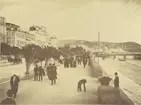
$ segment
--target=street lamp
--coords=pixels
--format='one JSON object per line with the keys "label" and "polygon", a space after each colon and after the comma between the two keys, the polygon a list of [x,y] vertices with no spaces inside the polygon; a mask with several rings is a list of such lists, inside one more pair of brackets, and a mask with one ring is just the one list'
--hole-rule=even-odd
{"label": "street lamp", "polygon": [[[99,49],[100,45],[100,32],[98,32],[98,56],[99,54],[99,53],[100,47]],[[99,63],[99,56],[98,57],[98,65]]]}

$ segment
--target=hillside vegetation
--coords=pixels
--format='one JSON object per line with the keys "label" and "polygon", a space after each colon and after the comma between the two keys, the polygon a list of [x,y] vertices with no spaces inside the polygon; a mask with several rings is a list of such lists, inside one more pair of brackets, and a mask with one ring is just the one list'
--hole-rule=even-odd
{"label": "hillside vegetation", "polygon": [[[100,42],[100,46],[103,47],[107,48],[108,49],[121,49],[125,51],[132,52],[141,52],[141,45],[135,42],[124,42],[120,43],[108,42]],[[88,47],[89,48],[93,48],[97,46],[98,46],[98,45],[97,41],[92,41],[78,40],[59,40],[58,43],[60,45],[68,44],[73,45],[84,45]]]}

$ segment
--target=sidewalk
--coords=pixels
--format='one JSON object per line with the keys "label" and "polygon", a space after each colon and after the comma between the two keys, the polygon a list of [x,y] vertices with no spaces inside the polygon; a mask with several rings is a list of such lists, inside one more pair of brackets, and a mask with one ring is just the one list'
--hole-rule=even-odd
{"label": "sidewalk", "polygon": [[[55,104],[53,105],[62,104],[96,104],[98,103],[97,94],[97,89],[99,84],[96,78],[91,77],[90,73],[91,69],[88,65],[85,69],[82,65],[77,66],[77,68],[64,68],[63,64],[57,67],[58,78],[56,84],[57,85],[50,85],[50,81],[47,76],[44,76],[43,80],[42,82],[36,81],[35,81],[32,79],[21,81],[19,85],[19,88],[16,100],[17,104],[23,104],[28,105],[26,104],[36,105]],[[87,91],[88,92],[78,92],[77,89],[77,83],[80,79],[84,79],[83,78],[87,79],[87,85],[86,83]],[[3,86],[5,90],[4,92],[2,91],[1,90],[0,96],[0,100],[4,98],[5,93],[8,88],[9,90],[9,86],[7,85],[8,86]]]}
{"label": "sidewalk", "polygon": [[117,62],[119,61],[114,61],[111,59],[107,59],[105,60],[100,60],[100,64],[107,73],[113,78],[114,78],[114,73],[117,72],[118,72],[118,73],[120,80],[120,87],[127,96],[133,101],[135,105],[141,105],[141,86],[137,84],[122,74],[117,70],[120,69],[117,65]]}
{"label": "sidewalk", "polygon": [[[21,64],[8,66],[0,67],[0,83],[4,82],[9,80],[12,75],[15,74],[19,76],[21,78],[23,78],[25,76],[26,68],[25,63]],[[30,67],[30,72],[34,71],[33,70],[33,66]]]}
{"label": "sidewalk", "polygon": [[9,65],[13,65],[13,63],[10,63],[6,60],[0,60],[0,67],[9,66]]}

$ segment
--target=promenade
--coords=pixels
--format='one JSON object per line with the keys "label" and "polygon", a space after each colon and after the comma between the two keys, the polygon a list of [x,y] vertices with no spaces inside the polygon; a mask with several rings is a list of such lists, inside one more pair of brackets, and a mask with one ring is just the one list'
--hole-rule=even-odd
{"label": "promenade", "polygon": [[[50,81],[47,76],[45,76],[43,82],[33,81],[33,79],[27,80],[22,80],[19,85],[19,92],[18,92],[16,100],[17,104],[96,104],[98,103],[97,94],[97,89],[99,85],[99,84],[96,78],[91,77],[90,70],[92,69],[88,66],[85,68],[84,69],[82,65],[80,65],[76,68],[64,68],[63,65],[59,65],[58,70],[57,68],[58,76],[58,77],[56,85],[50,85]],[[77,82],[81,79],[87,79],[87,85],[86,83],[87,91],[88,92],[78,92],[77,89]],[[2,91],[0,91],[1,92],[0,99],[1,100],[4,98],[6,90],[10,88],[9,86],[9,82],[0,85],[0,87],[3,87],[5,89]],[[2,88],[0,88],[1,90]]]}

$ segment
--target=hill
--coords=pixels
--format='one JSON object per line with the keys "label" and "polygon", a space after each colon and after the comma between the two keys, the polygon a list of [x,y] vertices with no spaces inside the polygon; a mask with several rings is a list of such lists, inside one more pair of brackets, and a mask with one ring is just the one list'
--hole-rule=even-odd
{"label": "hill", "polygon": [[[121,49],[125,51],[132,52],[141,52],[141,45],[135,42],[124,42],[120,43],[108,42],[100,42],[100,48],[113,49],[118,49],[116,50]],[[98,46],[98,42],[96,41],[92,41],[78,40],[59,40],[58,43],[60,45],[68,44],[73,45],[83,45],[88,47],[89,48],[96,48]]]}

